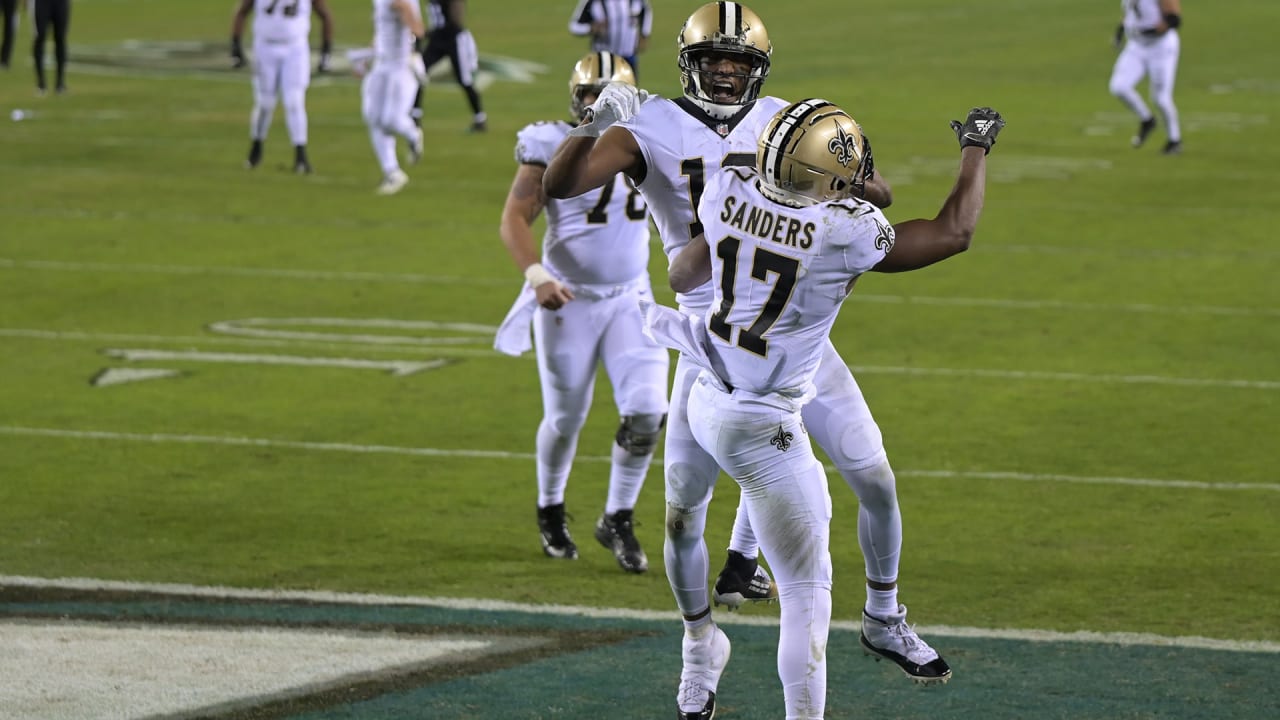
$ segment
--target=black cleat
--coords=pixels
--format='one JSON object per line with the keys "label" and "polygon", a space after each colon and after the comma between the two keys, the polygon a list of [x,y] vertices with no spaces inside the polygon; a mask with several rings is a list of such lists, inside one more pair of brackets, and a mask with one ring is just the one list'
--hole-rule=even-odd
{"label": "black cleat", "polygon": [[914,683],[927,685],[944,684],[951,678],[951,669],[943,658],[905,623],[906,607],[900,604],[898,613],[884,619],[875,618],[863,612],[860,641],[866,655],[873,657],[878,661],[882,658],[895,662]]}
{"label": "black cleat", "polygon": [[1182,144],[1180,140],[1169,140],[1163,148],[1162,153],[1166,155],[1177,155],[1182,153]]}
{"label": "black cleat", "polygon": [[620,567],[625,571],[633,573],[642,573],[648,570],[647,558],[633,532],[633,510],[618,510],[613,515],[602,514],[596,525],[594,535],[601,545],[612,551]]}
{"label": "black cleat", "polygon": [[312,169],[308,160],[305,146],[295,146],[295,155],[294,172],[301,175],[312,174]]}
{"label": "black cleat", "polygon": [[1154,116],[1141,122],[1137,132],[1131,140],[1132,147],[1137,148],[1142,146],[1156,126],[1157,122]]}
{"label": "black cleat", "polygon": [[469,128],[469,132],[474,133],[483,133],[487,132],[487,124],[486,120],[475,120]]}
{"label": "black cleat", "polygon": [[253,140],[250,151],[245,164],[246,169],[252,169],[257,167],[261,163],[263,151],[263,142],[260,140]]}
{"label": "black cleat", "polygon": [[731,550],[728,554],[725,565],[721,571],[714,586],[713,597],[715,605],[726,605],[730,611],[739,609],[744,602],[770,602],[778,600],[778,592],[776,584],[766,570],[759,566],[757,559],[749,558]]}
{"label": "black cleat", "polygon": [[574,559],[578,558],[578,552],[567,527],[565,507],[564,502],[560,504],[537,508],[537,517],[543,550],[546,555],[553,558]]}

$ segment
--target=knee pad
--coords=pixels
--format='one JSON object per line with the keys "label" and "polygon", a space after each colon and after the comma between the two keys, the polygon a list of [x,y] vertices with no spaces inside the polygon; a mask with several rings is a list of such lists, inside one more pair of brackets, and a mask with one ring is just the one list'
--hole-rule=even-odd
{"label": "knee pad", "polygon": [[641,456],[650,455],[655,451],[659,436],[666,422],[666,414],[644,414],[623,416],[615,438],[617,444],[633,456]]}
{"label": "knee pad", "polygon": [[666,537],[674,543],[678,545],[691,538],[696,539],[702,539],[705,528],[705,508],[698,510],[680,508],[668,502],[666,510],[665,525]]}

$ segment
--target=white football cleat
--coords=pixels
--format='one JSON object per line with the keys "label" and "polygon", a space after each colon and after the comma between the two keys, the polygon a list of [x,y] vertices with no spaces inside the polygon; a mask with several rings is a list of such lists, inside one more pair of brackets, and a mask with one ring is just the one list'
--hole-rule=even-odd
{"label": "white football cleat", "polygon": [[378,187],[376,191],[378,195],[389,196],[397,193],[404,188],[409,181],[409,177],[401,170],[397,169],[385,177],[383,181]]}
{"label": "white football cleat", "polygon": [[424,132],[421,128],[417,128],[415,137],[410,140],[409,149],[409,157],[410,163],[415,165],[419,163],[424,153]]}
{"label": "white football cleat", "polygon": [[731,652],[730,641],[721,629],[713,624],[705,637],[698,639],[691,637],[687,631],[682,642],[682,666],[681,679],[677,694],[678,716],[679,720],[710,720],[715,716],[718,682],[728,662]]}

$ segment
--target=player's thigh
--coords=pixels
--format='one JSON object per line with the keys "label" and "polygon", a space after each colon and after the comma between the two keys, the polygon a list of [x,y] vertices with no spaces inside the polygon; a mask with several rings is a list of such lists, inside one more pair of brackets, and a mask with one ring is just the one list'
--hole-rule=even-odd
{"label": "player's thigh", "polygon": [[667,504],[682,510],[689,511],[705,506],[711,498],[720,470],[715,458],[699,444],[690,425],[689,396],[701,369],[681,354],[677,360],[673,374],[663,454]]}
{"label": "player's thigh", "polygon": [[457,34],[455,41],[455,51],[452,57],[455,65],[455,74],[460,84],[465,85],[472,85],[474,81],[474,75],[478,69],[478,52],[474,37],[468,29]]}
{"label": "player's thigh", "polygon": [[750,483],[740,482],[751,524],[776,580],[784,587],[796,583],[815,583],[830,588],[832,577],[829,544],[832,509],[826,474],[806,438],[798,434],[790,449],[786,450],[752,448],[754,452],[773,457],[762,457]]}
{"label": "player's thigh", "polygon": [[1146,71],[1146,57],[1141,47],[1132,41],[1128,41],[1116,60],[1109,82],[1109,86],[1113,91],[1132,88],[1141,80]]}
{"label": "player's thigh", "polygon": [[[535,311],[533,327],[536,355],[544,396],[552,394],[571,399],[577,398],[582,411],[590,404],[597,366],[600,331],[592,321],[591,300],[579,299],[568,303],[557,312],[540,308]],[[568,412],[573,407],[561,407]]]}
{"label": "player's thigh", "polygon": [[289,47],[283,54],[280,76],[282,94],[288,95],[306,91],[309,86],[311,77],[310,62],[310,49],[306,43]]}
{"label": "player's thigh", "polygon": [[254,46],[253,73],[255,93],[260,97],[275,97],[282,91],[282,77],[286,55],[282,50],[281,46],[265,43],[256,43]]}
{"label": "player's thigh", "polygon": [[417,87],[417,83],[411,71],[406,68],[402,69],[398,68],[387,73],[386,86],[381,106],[384,124],[393,125],[395,118],[406,117],[411,110]]}
{"label": "player's thigh", "polygon": [[1152,95],[1171,94],[1175,82],[1180,51],[1180,42],[1176,33],[1167,35],[1149,57],[1147,72],[1151,82]]}
{"label": "player's thigh", "polygon": [[667,386],[669,370],[669,351],[650,340],[643,332],[643,322],[635,295],[628,294],[609,301],[609,317],[601,319],[604,325],[600,352],[606,372],[612,383],[616,405],[621,415],[646,414],[664,414],[667,410]]}
{"label": "player's thigh", "polygon": [[828,340],[815,379],[816,396],[804,407],[802,412],[806,427],[814,440],[841,470],[856,469],[880,462],[885,456],[882,434],[862,392],[847,365]]}

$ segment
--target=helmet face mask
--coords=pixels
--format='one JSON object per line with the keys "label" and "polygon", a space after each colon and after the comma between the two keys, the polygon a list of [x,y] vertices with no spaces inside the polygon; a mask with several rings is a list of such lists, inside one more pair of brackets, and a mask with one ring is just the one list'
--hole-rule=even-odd
{"label": "helmet face mask", "polygon": [[759,141],[756,164],[761,176],[761,190],[771,199],[788,205],[803,206],[861,195],[872,163],[869,145],[859,126],[847,112],[823,99],[807,99],[782,108],[769,122]]}
{"label": "helmet face mask", "polygon": [[569,81],[571,100],[570,110],[575,120],[581,121],[589,103],[585,101],[585,95],[598,95],[609,82],[621,82],[634,86],[636,82],[634,71],[629,63],[622,57],[609,52],[592,52],[582,57],[575,65]]}
{"label": "helmet face mask", "polygon": [[[716,119],[727,119],[758,97],[770,67],[771,44],[762,21],[753,11],[735,2],[712,2],[700,7],[687,19],[678,37],[681,83],[685,97]],[[725,60],[730,60],[738,66],[730,71]]]}

